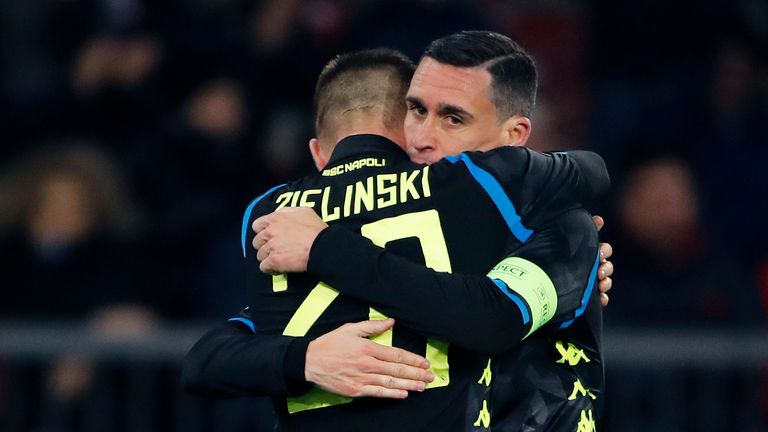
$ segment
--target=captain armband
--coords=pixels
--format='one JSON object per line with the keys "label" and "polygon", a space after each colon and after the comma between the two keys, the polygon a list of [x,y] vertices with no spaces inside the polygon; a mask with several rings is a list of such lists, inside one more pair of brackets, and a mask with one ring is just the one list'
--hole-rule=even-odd
{"label": "captain armband", "polygon": [[553,283],[544,270],[532,262],[518,257],[508,257],[496,265],[488,274],[488,278],[503,281],[509,292],[504,294],[517,295],[525,301],[530,311],[531,328],[525,337],[527,337],[536,330],[546,324],[554,315],[557,309],[558,300],[556,291]]}

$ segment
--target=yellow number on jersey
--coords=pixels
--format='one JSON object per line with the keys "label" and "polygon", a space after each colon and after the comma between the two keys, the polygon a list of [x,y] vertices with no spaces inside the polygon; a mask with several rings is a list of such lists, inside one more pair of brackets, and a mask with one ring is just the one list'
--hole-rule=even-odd
{"label": "yellow number on jersey", "polygon": [[[361,226],[361,234],[369,239],[378,246],[383,247],[390,241],[413,237],[418,239],[424,255],[426,266],[436,271],[451,272],[451,264],[438,213],[435,209],[419,212],[409,213],[381,220]],[[449,368],[447,356],[448,346],[446,342],[429,338],[427,342],[426,358],[430,363],[430,370],[435,376],[435,380],[427,385],[427,388],[443,387],[449,384]],[[391,346],[392,341],[391,329],[372,340],[384,345]],[[371,308],[369,315],[372,319],[385,319],[386,316]]]}
{"label": "yellow number on jersey", "polygon": [[[361,226],[361,234],[383,248],[388,242],[415,236],[419,241],[427,266],[437,271],[451,272],[451,265],[437,210],[429,210],[420,212],[410,213],[380,220]],[[338,296],[338,291],[321,282],[315,286],[296,311],[283,331],[283,335],[297,337],[305,336],[322,314]],[[427,388],[443,387],[449,385],[448,343],[439,340],[427,339],[426,357],[430,363],[430,369],[436,378]],[[351,398],[336,395],[316,387],[302,396],[287,399],[288,411],[292,413],[351,402]],[[389,330],[370,339],[383,345],[392,346],[392,332]],[[287,290],[286,278],[277,276],[273,280],[273,290],[277,292]],[[370,307],[369,314],[370,319],[386,319],[385,315]]]}

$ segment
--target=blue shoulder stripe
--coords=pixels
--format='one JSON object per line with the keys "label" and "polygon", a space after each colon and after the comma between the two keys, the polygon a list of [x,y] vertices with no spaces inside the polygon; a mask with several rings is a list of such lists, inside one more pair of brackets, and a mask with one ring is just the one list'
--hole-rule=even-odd
{"label": "blue shoulder stripe", "polygon": [[480,184],[492,200],[501,214],[512,233],[520,242],[525,243],[534,232],[523,225],[514,205],[506,193],[501,185],[495,177],[475,164],[464,152],[458,156],[449,156],[445,158],[452,163],[460,161],[464,162],[473,178]]}
{"label": "blue shoulder stripe", "polygon": [[253,209],[258,202],[266,196],[279,188],[285,186],[285,184],[281,184],[270,189],[252,201],[251,202],[246,209],[243,218],[241,238],[242,249],[244,258],[246,255],[246,243],[249,221]]}
{"label": "blue shoulder stripe", "polygon": [[568,327],[574,322],[576,318],[580,317],[584,312],[587,306],[593,290],[596,279],[597,270],[599,265],[600,259],[600,254],[598,250],[596,259],[589,276],[589,280],[587,286],[583,294],[579,308],[575,312],[574,318],[561,324],[560,328],[562,329]]}
{"label": "blue shoulder stripe", "polygon": [[239,322],[245,324],[251,331],[251,332],[255,333],[255,328],[253,322],[249,319],[242,317],[233,317],[228,320],[228,321],[233,322]]}

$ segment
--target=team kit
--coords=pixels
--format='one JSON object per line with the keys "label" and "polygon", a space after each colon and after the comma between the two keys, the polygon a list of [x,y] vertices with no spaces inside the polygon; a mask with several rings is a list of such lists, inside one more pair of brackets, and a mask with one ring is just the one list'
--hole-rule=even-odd
{"label": "team kit", "polygon": [[242,310],[202,337],[184,360],[184,384],[189,391],[208,397],[271,396],[279,431],[600,431],[604,383],[601,297],[610,275],[591,210],[607,192],[611,181],[601,156],[588,151],[539,153],[526,147],[537,84],[534,62],[517,43],[498,33],[466,31],[433,41],[417,65],[395,51],[379,49],[341,55],[330,62],[319,76],[315,94],[315,134],[309,147],[318,172],[267,190],[247,205],[240,231],[246,286]]}

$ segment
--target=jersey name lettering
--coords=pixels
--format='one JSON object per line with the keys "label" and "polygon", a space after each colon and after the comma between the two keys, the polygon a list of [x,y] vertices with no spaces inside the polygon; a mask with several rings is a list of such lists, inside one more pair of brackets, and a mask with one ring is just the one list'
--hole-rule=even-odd
{"label": "jersey name lettering", "polygon": [[[290,191],[279,194],[276,199],[277,209],[285,207],[306,207],[319,208],[321,218],[326,222],[332,221],[404,203],[411,200],[417,200],[431,197],[431,188],[429,182],[429,166],[415,170],[392,173],[378,174],[346,185],[333,187],[328,186],[322,189],[313,189]],[[373,158],[367,158],[355,162],[371,160],[378,161]],[[375,163],[386,163],[382,160]]]}

